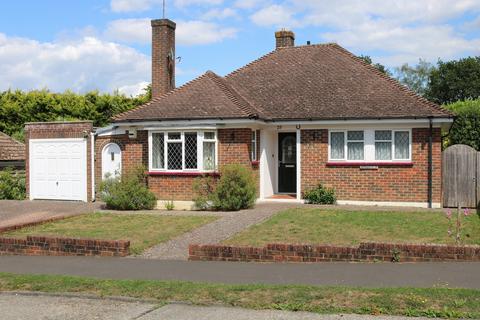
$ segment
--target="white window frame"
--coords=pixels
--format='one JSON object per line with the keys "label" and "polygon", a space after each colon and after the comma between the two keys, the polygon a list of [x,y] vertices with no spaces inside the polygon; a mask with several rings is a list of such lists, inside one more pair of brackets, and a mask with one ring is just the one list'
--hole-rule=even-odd
{"label": "white window frame", "polygon": [[[337,129],[330,129],[328,136],[328,162],[334,162],[359,163],[377,163],[400,162],[412,162],[412,128],[399,128],[395,129],[378,127],[380,128],[373,128],[369,129],[361,128]],[[375,131],[392,131],[392,159],[388,160],[375,160]],[[347,131],[364,131],[364,160],[347,160],[348,155]],[[401,159],[395,158],[395,132],[408,132],[409,136],[409,155],[408,159]],[[331,134],[335,132],[340,132],[344,134],[344,159],[335,159],[331,157]]]}
{"label": "white window frame", "polygon": [[[218,165],[218,134],[216,130],[201,130],[194,129],[190,130],[150,130],[148,133],[148,158],[149,172],[212,172],[216,170],[203,170],[203,142],[206,141],[215,143],[215,169]],[[197,133],[197,168],[193,169],[189,169],[185,168],[185,133]],[[153,168],[153,134],[164,134],[164,168]],[[182,169],[168,169],[168,143],[181,143],[182,147]],[[168,138],[168,133],[180,133],[180,139],[178,140]],[[210,132],[214,133],[215,137],[214,139],[204,139],[204,132]]]}
{"label": "white window frame", "polygon": [[251,161],[257,161],[258,156],[257,153],[257,143],[258,137],[257,130],[252,130],[251,149],[252,147],[251,154]]}

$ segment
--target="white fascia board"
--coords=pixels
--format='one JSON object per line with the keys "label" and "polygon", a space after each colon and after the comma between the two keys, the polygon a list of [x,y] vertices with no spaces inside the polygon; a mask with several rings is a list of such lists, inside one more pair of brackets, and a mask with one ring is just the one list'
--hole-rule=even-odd
{"label": "white fascia board", "polygon": [[[342,120],[317,120],[307,121],[303,120],[295,121],[278,121],[266,122],[272,126],[291,125],[340,125],[369,124],[373,125],[392,124],[429,124],[429,118],[423,118],[421,119],[374,119],[356,120],[352,119]],[[453,118],[433,118],[432,121],[434,124],[451,123],[453,122]]]}

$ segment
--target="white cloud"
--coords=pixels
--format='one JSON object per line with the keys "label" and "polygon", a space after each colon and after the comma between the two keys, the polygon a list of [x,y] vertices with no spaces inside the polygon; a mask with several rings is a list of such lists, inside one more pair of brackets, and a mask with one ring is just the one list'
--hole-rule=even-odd
{"label": "white cloud", "polygon": [[[110,0],[110,6],[111,10],[115,12],[139,12],[148,10],[155,6],[161,6],[163,1],[161,0]],[[174,5],[177,7],[185,7],[195,5],[201,5],[199,6],[208,5],[219,5],[223,3],[223,0],[174,0]],[[167,1],[166,3],[167,13],[171,1]]]}
{"label": "white cloud", "polygon": [[177,7],[184,7],[194,5],[204,5],[208,6],[213,5],[219,5],[223,3],[223,0],[175,0],[174,3]]}
{"label": "white cloud", "polygon": [[238,15],[236,11],[230,8],[218,9],[220,8],[216,8],[208,11],[204,14],[202,15],[202,19],[204,20],[208,20],[219,19],[217,20],[229,18],[238,17]]}
{"label": "white cloud", "polygon": [[[243,9],[251,9],[259,5],[262,1],[263,0],[236,0],[234,4],[235,7]],[[264,0],[263,2],[265,2]]]}
{"label": "white cloud", "polygon": [[118,91],[128,96],[137,96],[146,92],[144,90],[150,83],[145,81],[141,81],[141,82],[135,84],[122,86],[118,88]]}
{"label": "white cloud", "polygon": [[[199,21],[196,20],[192,21],[177,21],[176,42],[180,45],[201,45],[219,42],[226,39],[235,37],[237,30],[233,28],[227,28],[211,22]],[[110,22],[105,32],[105,36],[112,40],[127,43],[138,43],[147,44],[151,42],[151,29],[149,17],[142,19],[121,19]]]}
{"label": "white cloud", "polygon": [[263,8],[252,15],[251,18],[254,23],[260,26],[269,26],[271,25],[279,27],[291,27],[297,24],[292,18],[293,14],[292,10],[284,6],[275,4],[267,7]]}
{"label": "white cloud", "polygon": [[95,89],[110,92],[118,88],[132,86],[150,78],[150,58],[131,48],[110,42],[105,42],[93,37],[85,37],[75,41],[63,42],[40,42],[24,38],[15,38],[0,34],[0,83],[0,90],[10,89],[22,89],[26,90],[47,88],[53,91],[62,91],[70,89],[76,92],[83,92]]}

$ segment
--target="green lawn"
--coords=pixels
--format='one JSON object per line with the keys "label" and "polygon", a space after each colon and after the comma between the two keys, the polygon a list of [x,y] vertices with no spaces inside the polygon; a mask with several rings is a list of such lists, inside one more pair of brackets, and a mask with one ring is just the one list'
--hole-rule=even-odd
{"label": "green lawn", "polygon": [[[448,221],[443,213],[437,211],[407,212],[382,212],[330,210],[318,208],[299,208],[282,211],[263,223],[252,227],[223,242],[227,244],[255,246],[262,246],[268,243],[295,243],[355,245],[363,241],[427,243],[455,243],[447,234],[448,228]],[[466,244],[480,244],[480,218],[476,213],[472,213],[464,219],[464,232]]]}
{"label": "green lawn", "polygon": [[28,235],[57,236],[61,236],[78,238],[88,238],[112,240],[130,240],[131,244],[130,248],[130,252],[134,254],[140,254],[147,248],[189,231],[204,224],[214,221],[217,217],[205,216],[160,216],[145,214],[123,214],[101,213],[92,213],[44,224],[3,233],[2,236],[24,237]]}
{"label": "green lawn", "polygon": [[105,280],[66,276],[40,275],[19,275],[0,273],[0,291],[27,291],[65,293],[84,293],[97,295],[101,297],[118,296],[157,300],[160,305],[175,301],[179,301],[201,305],[222,305],[256,309],[276,309],[294,311],[307,311],[319,313],[336,313],[381,314],[396,315],[461,318],[480,318],[480,291],[468,289],[430,288],[386,288],[328,287],[290,285],[234,285],[135,280]]}

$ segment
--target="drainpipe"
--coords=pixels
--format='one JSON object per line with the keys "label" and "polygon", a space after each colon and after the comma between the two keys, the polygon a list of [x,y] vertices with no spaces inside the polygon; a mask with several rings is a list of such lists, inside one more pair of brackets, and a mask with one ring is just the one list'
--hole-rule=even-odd
{"label": "drainpipe", "polygon": [[429,117],[429,128],[428,149],[428,208],[432,208],[433,205],[432,200],[432,191],[433,185],[432,187],[433,169],[433,163],[432,159],[433,155],[432,147],[433,139],[433,122],[432,117]]}
{"label": "drainpipe", "polygon": [[91,193],[92,191],[91,199],[93,203],[96,199],[95,192],[95,153],[94,149],[95,151],[94,145],[95,147],[95,133],[93,132],[91,132]]}

